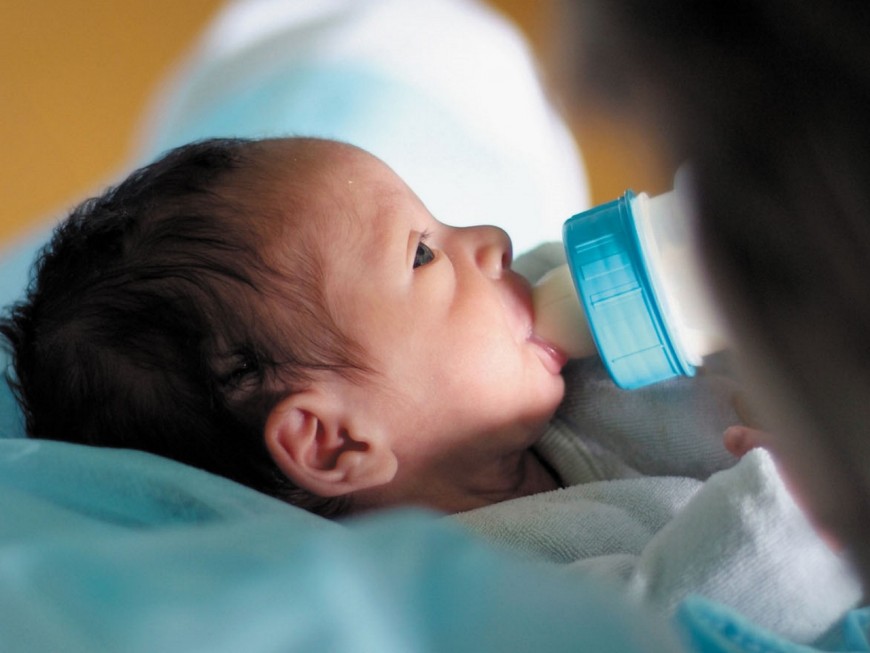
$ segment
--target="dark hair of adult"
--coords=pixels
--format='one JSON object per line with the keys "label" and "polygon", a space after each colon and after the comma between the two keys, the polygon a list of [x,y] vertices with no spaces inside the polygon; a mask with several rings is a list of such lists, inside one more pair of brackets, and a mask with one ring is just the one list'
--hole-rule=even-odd
{"label": "dark hair of adult", "polygon": [[[349,508],[346,499],[321,499],[295,486],[274,466],[263,441],[263,428],[270,409],[285,395],[304,386],[313,370],[332,370],[345,374],[360,369],[353,344],[343,338],[324,307],[318,251],[271,212],[258,189],[269,176],[256,141],[217,139],[185,145],[131,174],[125,181],[76,207],[57,229],[38,259],[26,299],[15,305],[0,327],[12,350],[15,374],[10,378],[26,417],[29,435],[86,444],[146,450],[219,474],[318,513],[333,517]],[[266,255],[269,239],[285,238],[295,250],[291,266],[280,265]]]}
{"label": "dark hair of adult", "polygon": [[866,582],[870,582],[870,288],[867,271],[870,252],[870,16],[866,4],[839,0],[820,2],[784,2],[780,0],[746,0],[724,3],[674,1],[604,0],[597,2],[562,2],[573,63],[575,87],[604,89],[613,109],[625,108],[666,142],[672,163],[692,162],[701,234],[714,283],[729,316],[758,400],[776,444],[775,450],[797,475],[816,518],[846,543]]}

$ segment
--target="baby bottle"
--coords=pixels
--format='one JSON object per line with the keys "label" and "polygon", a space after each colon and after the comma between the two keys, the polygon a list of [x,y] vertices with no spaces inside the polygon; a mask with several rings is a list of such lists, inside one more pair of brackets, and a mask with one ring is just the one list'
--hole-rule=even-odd
{"label": "baby bottle", "polygon": [[629,191],[618,199],[573,216],[563,226],[563,238],[568,264],[551,272],[538,283],[534,291],[536,332],[574,358],[599,354],[616,384],[629,390],[677,376],[693,376],[705,356],[725,348],[724,330],[718,311],[709,294],[692,226],[685,171],[677,174],[674,190],[654,197]]}

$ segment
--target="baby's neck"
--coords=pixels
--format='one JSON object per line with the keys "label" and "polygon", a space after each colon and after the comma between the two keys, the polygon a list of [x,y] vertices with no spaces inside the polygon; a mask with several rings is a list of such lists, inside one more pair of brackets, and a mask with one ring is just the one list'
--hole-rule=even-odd
{"label": "baby's neck", "polygon": [[517,498],[560,488],[561,483],[556,473],[542,461],[535,451],[529,448],[497,462],[485,469],[464,470],[456,475],[461,479],[457,482],[448,481],[446,476],[439,476],[440,483],[431,483],[411,489],[406,488],[401,501],[396,502],[403,505],[420,505],[447,513],[457,513]]}
{"label": "baby's neck", "polygon": [[514,498],[562,488],[562,483],[556,471],[545,462],[533,449],[529,449],[524,459],[525,471],[524,482],[517,488],[517,492]]}
{"label": "baby's neck", "polygon": [[490,485],[474,482],[482,477],[472,477],[472,483],[466,488],[467,492],[464,496],[467,507],[450,510],[452,512],[480,507],[543,492],[559,489],[562,483],[557,475],[539,456],[533,449],[529,448],[520,453],[515,461],[504,461],[507,468],[501,475],[495,477],[498,481]]}

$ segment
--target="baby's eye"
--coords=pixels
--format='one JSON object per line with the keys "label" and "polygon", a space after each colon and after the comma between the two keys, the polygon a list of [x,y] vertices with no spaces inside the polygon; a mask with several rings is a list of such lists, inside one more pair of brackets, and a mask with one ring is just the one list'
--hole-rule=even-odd
{"label": "baby's eye", "polygon": [[428,245],[426,245],[422,240],[418,243],[414,258],[413,269],[429,263],[434,259],[435,255]]}

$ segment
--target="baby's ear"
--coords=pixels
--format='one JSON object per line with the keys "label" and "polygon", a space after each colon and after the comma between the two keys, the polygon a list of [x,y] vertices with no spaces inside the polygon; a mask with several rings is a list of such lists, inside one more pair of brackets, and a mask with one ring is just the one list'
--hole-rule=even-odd
{"label": "baby's ear", "polygon": [[394,478],[397,468],[397,461],[388,443],[363,420],[354,415],[347,402],[342,401],[341,384],[320,383],[284,398],[270,412],[264,431],[265,443],[272,458],[281,471],[298,485],[322,497],[340,496],[386,484]]}

